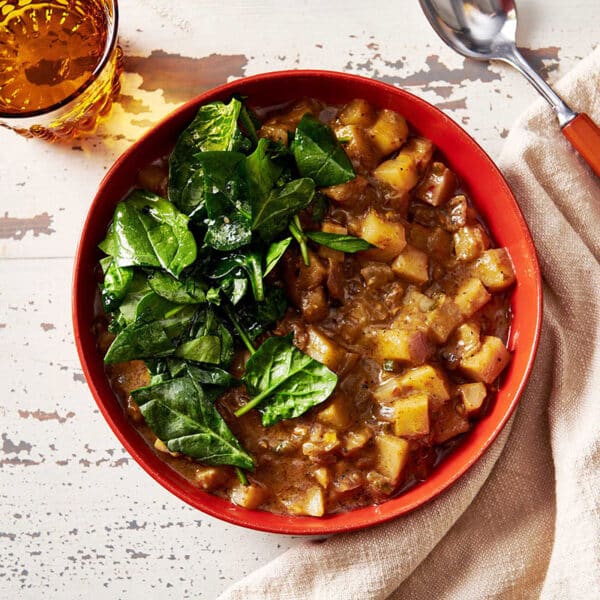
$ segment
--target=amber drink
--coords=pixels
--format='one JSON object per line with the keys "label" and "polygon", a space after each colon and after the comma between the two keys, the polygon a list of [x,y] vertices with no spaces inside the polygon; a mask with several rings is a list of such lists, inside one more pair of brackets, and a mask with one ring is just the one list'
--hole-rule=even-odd
{"label": "amber drink", "polygon": [[116,43],[117,31],[117,6],[114,0],[54,0],[48,3],[31,0],[0,0],[0,123],[22,134],[52,140],[71,137],[80,133],[94,130],[99,118],[109,112],[113,100],[119,90],[122,55]]}

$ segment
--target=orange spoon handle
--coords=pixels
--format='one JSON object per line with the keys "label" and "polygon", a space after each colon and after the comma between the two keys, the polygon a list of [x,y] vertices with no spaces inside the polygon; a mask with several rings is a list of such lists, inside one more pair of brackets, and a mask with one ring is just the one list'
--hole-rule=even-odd
{"label": "orange spoon handle", "polygon": [[592,169],[596,175],[600,177],[600,127],[594,123],[590,117],[584,113],[579,113],[573,120],[563,127],[562,132],[572,145],[586,161]]}

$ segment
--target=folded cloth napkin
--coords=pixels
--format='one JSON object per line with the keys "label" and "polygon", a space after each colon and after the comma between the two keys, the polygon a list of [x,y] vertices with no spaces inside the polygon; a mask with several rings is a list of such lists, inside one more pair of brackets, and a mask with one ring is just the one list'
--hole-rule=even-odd
{"label": "folded cloth napkin", "polygon": [[[449,490],[417,511],[371,530],[331,537],[323,542],[304,542],[229,588],[219,600],[280,599],[292,600],[327,599],[476,599],[489,598],[516,599],[539,598],[557,599],[600,598],[600,301],[600,182],[562,137],[551,110],[540,100],[518,120],[508,137],[499,162],[529,223],[538,251],[543,274],[545,311],[540,347],[532,375],[513,420],[479,462]],[[586,112],[600,124],[600,47],[555,86],[573,108]]]}

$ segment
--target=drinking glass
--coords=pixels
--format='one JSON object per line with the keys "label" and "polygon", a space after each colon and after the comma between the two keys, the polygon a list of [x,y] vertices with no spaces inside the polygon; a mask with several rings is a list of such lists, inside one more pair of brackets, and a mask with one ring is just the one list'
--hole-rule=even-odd
{"label": "drinking glass", "polygon": [[123,54],[117,43],[118,9],[116,0],[0,0],[0,124],[28,137],[35,137],[53,141],[70,138],[79,134],[93,131],[99,119],[109,113],[113,101],[120,91],[120,76],[123,69]]}

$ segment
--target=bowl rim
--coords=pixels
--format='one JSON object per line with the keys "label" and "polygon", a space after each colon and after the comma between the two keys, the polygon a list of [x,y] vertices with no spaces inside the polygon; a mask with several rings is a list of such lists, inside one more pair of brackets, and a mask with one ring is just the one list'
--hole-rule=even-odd
{"label": "bowl rim", "polygon": [[[464,475],[484,454],[500,433],[514,412],[531,373],[539,343],[542,319],[542,281],[537,255],[529,229],[514,195],[502,173],[480,145],[459,125],[439,109],[423,99],[405,90],[380,81],[357,75],[328,70],[307,69],[275,71],[244,77],[211,89],[189,100],[164,117],[121,154],[104,176],[89,207],[75,256],[72,283],[72,317],[75,341],[84,376],[100,412],[124,448],[151,477],[175,496],[204,513],[229,523],[260,531],[296,535],[321,535],[352,531],[377,525],[392,520],[432,501]],[[376,504],[322,517],[290,516],[239,507],[229,501],[196,488],[194,495],[181,488],[184,478],[173,471],[166,462],[158,459],[163,466],[154,468],[130,440],[131,435],[138,436],[146,444],[132,424],[124,431],[114,419],[95,384],[81,337],[84,324],[79,313],[78,292],[83,276],[82,254],[94,225],[94,209],[103,198],[104,189],[126,159],[144,145],[161,129],[192,108],[221,97],[234,94],[239,86],[289,78],[310,78],[352,81],[371,86],[383,94],[399,95],[429,111],[434,111],[443,125],[455,130],[480,157],[499,180],[506,195],[512,199],[523,241],[531,258],[529,277],[533,282],[536,292],[533,306],[535,317],[532,344],[523,351],[528,352],[525,366],[508,406],[489,434],[461,466],[435,485],[430,485],[426,494],[410,502],[394,502],[404,498],[402,494]],[[119,402],[113,393],[112,400]]]}

